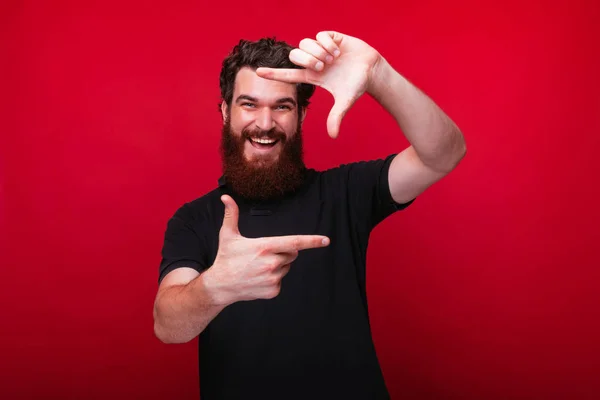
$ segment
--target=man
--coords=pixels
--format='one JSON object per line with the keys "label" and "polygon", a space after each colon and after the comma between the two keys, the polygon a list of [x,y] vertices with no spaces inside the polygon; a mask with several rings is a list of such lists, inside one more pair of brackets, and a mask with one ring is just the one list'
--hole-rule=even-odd
{"label": "man", "polygon": [[[202,399],[389,399],[372,341],[365,290],[366,252],[370,233],[377,224],[396,211],[406,208],[420,193],[453,170],[465,154],[465,142],[459,129],[430,99],[394,70],[380,53],[361,40],[336,32],[320,32],[315,39],[303,39],[297,49],[269,38],[254,42],[241,41],[224,61],[220,81],[223,100],[219,107],[223,118],[222,146],[223,174],[216,189],[178,209],[167,225],[154,312],[156,336],[165,343],[188,342],[199,335],[200,390]],[[363,93],[369,93],[395,118],[411,146],[383,159],[346,164],[322,172],[304,167],[301,130],[309,100],[317,85],[333,94],[335,102],[326,123],[330,137],[337,137],[343,116]],[[375,141],[386,137],[372,132]]]}

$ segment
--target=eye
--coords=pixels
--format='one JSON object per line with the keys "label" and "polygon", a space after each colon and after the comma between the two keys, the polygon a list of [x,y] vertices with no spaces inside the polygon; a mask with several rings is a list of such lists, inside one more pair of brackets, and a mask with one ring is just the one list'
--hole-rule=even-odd
{"label": "eye", "polygon": [[278,105],[276,108],[276,109],[281,110],[291,110],[291,107],[290,107],[286,105]]}
{"label": "eye", "polygon": [[254,104],[253,103],[245,102],[246,103],[242,103],[241,106],[244,107],[254,107]]}

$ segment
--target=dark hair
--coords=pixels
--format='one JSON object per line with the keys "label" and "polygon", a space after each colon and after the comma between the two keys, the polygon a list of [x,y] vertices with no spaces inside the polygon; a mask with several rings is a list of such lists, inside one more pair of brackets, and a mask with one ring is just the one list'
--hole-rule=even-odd
{"label": "dark hair", "polygon": [[[289,59],[289,54],[293,47],[283,41],[278,41],[274,38],[263,38],[254,42],[242,39],[232,50],[228,56],[223,60],[220,75],[220,89],[222,99],[230,108],[234,90],[235,79],[240,69],[244,67],[250,67],[254,69],[260,67],[283,68],[295,68],[299,69],[304,68],[293,63]],[[309,105],[309,100],[315,90],[315,85],[304,83],[297,83],[297,97],[298,105],[303,108]],[[221,106],[219,103],[219,112]]]}

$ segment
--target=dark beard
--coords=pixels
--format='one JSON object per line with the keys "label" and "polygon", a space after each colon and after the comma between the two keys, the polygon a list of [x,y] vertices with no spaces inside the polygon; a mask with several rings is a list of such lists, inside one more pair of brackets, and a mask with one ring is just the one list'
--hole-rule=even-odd
{"label": "dark beard", "polygon": [[[221,151],[223,174],[227,183],[234,192],[247,199],[256,201],[277,199],[295,191],[303,184],[305,167],[303,160],[303,148],[300,128],[290,139],[286,137],[285,133],[275,129],[265,131],[244,129],[239,137],[231,131],[229,117],[223,125],[221,143]],[[266,137],[280,140],[282,148],[277,160],[272,160],[266,157],[247,160],[244,155],[244,146],[249,137]]]}

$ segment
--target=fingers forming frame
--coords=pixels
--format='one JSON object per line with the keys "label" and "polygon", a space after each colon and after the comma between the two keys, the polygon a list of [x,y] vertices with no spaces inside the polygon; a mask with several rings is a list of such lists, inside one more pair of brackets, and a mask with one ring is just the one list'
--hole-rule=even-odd
{"label": "fingers forming frame", "polygon": [[329,54],[335,57],[339,56],[340,54],[339,44],[341,43],[343,36],[337,32],[331,31],[322,31],[317,34],[316,38],[318,42],[323,48],[327,50]]}
{"label": "fingers forming frame", "polygon": [[306,70],[265,68],[263,67],[257,69],[257,74],[264,78],[291,83],[297,83],[304,82],[319,85],[319,81],[313,74],[309,74],[307,70],[312,70],[319,72],[323,71],[326,64],[331,64],[341,53],[340,46],[344,36],[338,32],[332,31],[321,31],[316,36],[316,40],[306,38],[301,40],[298,48],[291,50],[289,57],[294,64],[304,67]]}
{"label": "fingers forming frame", "polygon": [[318,84],[318,82],[307,73],[309,69],[294,69],[274,68],[260,67],[255,71],[259,76],[267,79],[276,80],[283,82],[294,83],[302,83],[302,82],[314,84]]}
{"label": "fingers forming frame", "polygon": [[[324,68],[324,63],[316,56],[312,53],[321,53],[315,49],[310,52],[299,48],[295,49],[291,50],[289,57],[294,64],[298,65],[315,70],[319,71]],[[321,52],[325,53],[325,52],[321,47]]]}
{"label": "fingers forming frame", "polygon": [[323,70],[326,64],[331,64],[334,60],[334,58],[340,55],[340,51],[338,43],[341,43],[341,35],[336,32],[323,31],[318,33],[315,40],[307,38],[301,40],[298,48],[292,50],[290,54],[290,59],[296,64],[319,71]]}
{"label": "fingers forming frame", "polygon": [[[319,71],[324,68],[325,63],[329,64],[329,63],[333,62],[333,55],[329,53],[327,49],[323,47],[320,43],[314,40],[306,38],[301,41],[299,45],[299,49],[295,49],[303,52],[310,57],[310,66]],[[298,54],[299,58],[301,56]]]}

